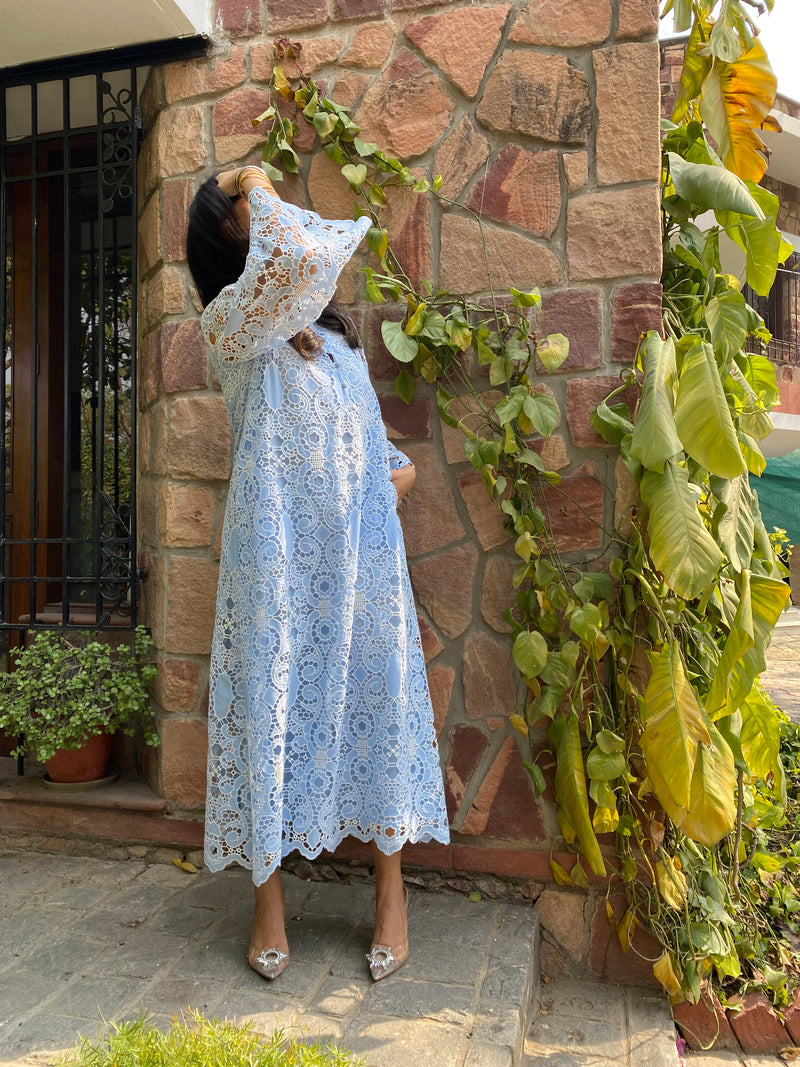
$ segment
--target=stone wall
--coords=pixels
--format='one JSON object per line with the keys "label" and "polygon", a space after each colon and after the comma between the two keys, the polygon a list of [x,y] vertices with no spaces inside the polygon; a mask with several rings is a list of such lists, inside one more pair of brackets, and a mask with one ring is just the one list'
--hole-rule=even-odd
{"label": "stone wall", "polygon": [[[143,102],[146,135],[141,158],[140,529],[142,562],[147,571],[144,609],[160,653],[155,695],[163,718],[163,748],[150,767],[151,781],[178,813],[200,808],[204,793],[208,659],[230,443],[226,414],[208,366],[182,246],[186,209],[195,187],[217,165],[257,161],[262,135],[250,121],[265,108],[273,36],[284,33],[303,43],[302,64],[338,102],[353,106],[364,132],[431,177],[439,172],[456,206],[446,212],[425,197],[403,191],[389,203],[388,224],[408,273],[447,288],[479,294],[489,289],[477,224],[458,204],[481,211],[495,285],[543,288],[543,330],[567,333],[572,351],[560,373],[543,382],[565,412],[554,437],[541,445],[546,462],[566,479],[547,499],[562,551],[582,559],[600,551],[613,517],[615,474],[612,456],[591,428],[589,410],[617,385],[620,366],[631,359],[640,331],[659,326],[659,59],[656,0],[531,0],[527,3],[431,3],[424,0],[296,0],[219,0],[216,37],[209,58],[153,69]],[[390,435],[417,465],[417,486],[402,507],[402,521],[419,611],[454,834],[452,845],[410,850],[425,866],[549,879],[548,851],[558,832],[551,801],[536,805],[521,761],[520,740],[507,723],[519,700],[503,612],[512,601],[513,551],[498,514],[464,456],[462,435],[440,425],[429,387],[407,407],[391,391],[397,367],[380,344],[380,323],[403,316],[401,306],[367,305],[361,296],[362,251],[345,273],[339,292],[362,328],[368,359]],[[301,175],[283,184],[282,194],[333,218],[352,215],[353,198],[327,156],[305,154]],[[480,389],[490,385],[472,364]]]}

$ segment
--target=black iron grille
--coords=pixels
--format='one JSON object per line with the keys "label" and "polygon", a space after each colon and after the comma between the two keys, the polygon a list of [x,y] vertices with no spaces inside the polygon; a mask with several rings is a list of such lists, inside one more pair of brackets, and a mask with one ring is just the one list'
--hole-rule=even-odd
{"label": "black iron grille", "polygon": [[4,340],[5,367],[0,398],[5,422],[0,451],[0,640],[8,641],[10,631],[45,626],[101,628],[136,626],[137,589],[135,509],[136,405],[136,162],[140,121],[137,106],[140,73],[135,66],[109,70],[88,65],[55,78],[42,71],[23,82],[0,79],[0,247],[4,272],[0,293],[0,334]]}

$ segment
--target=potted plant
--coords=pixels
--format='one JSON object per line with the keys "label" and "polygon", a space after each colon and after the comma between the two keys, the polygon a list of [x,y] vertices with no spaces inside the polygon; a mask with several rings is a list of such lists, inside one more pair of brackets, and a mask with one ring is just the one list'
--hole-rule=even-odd
{"label": "potted plant", "polygon": [[144,743],[157,746],[159,739],[147,688],[157,669],[146,660],[153,641],[142,626],[138,626],[130,643],[112,647],[90,632],[41,630],[27,648],[12,650],[16,670],[0,677],[0,729],[21,738],[12,756],[33,752],[46,766],[49,780],[59,782],[84,782],[104,778],[113,733],[119,731],[132,737],[137,723],[141,726]]}

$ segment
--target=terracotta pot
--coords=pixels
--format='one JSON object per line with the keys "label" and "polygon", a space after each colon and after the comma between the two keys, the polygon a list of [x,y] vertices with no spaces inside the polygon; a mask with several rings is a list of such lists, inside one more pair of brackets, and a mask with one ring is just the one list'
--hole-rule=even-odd
{"label": "terracotta pot", "polygon": [[74,749],[60,749],[45,764],[50,781],[63,783],[90,782],[105,777],[111,746],[111,736],[104,731],[91,737],[82,748]]}

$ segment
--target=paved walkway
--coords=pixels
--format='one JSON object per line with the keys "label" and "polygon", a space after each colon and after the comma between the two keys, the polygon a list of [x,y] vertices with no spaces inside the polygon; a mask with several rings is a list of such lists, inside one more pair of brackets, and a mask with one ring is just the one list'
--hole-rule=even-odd
{"label": "paved walkway", "polygon": [[772,643],[767,653],[767,668],[762,677],[764,687],[778,706],[794,721],[800,722],[800,609],[794,607],[785,612],[775,631]]}

